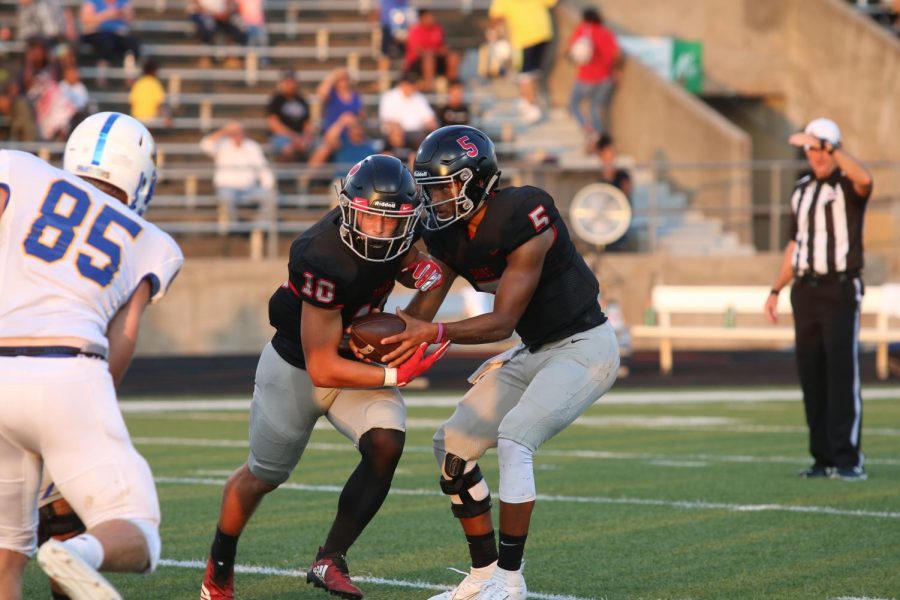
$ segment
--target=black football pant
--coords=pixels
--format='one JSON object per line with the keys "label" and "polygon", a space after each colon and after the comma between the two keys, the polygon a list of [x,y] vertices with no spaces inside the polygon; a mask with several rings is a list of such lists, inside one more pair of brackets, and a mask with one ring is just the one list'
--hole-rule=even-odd
{"label": "black football pant", "polygon": [[856,277],[825,280],[798,279],[792,288],[791,297],[795,326],[796,357],[809,432],[809,448],[817,466],[847,468],[863,465],[864,458],[861,449],[862,401],[860,391],[858,357],[859,310],[863,292],[862,281]]}

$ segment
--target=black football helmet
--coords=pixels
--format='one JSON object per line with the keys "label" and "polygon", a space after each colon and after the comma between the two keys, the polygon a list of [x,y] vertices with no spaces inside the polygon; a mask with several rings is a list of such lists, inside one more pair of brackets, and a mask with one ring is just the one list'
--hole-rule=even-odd
{"label": "black football helmet", "polygon": [[415,181],[406,166],[397,158],[385,155],[372,155],[362,160],[351,168],[339,192],[339,201],[342,217],[340,232],[342,241],[358,255],[368,261],[385,262],[401,256],[411,246],[422,211],[421,201]]}
{"label": "black football helmet", "polygon": [[493,143],[485,133],[473,127],[462,125],[454,125],[440,128],[428,135],[417,150],[414,166],[414,176],[422,192],[425,214],[424,226],[430,230],[440,230],[473,213],[495,187],[501,176]]}

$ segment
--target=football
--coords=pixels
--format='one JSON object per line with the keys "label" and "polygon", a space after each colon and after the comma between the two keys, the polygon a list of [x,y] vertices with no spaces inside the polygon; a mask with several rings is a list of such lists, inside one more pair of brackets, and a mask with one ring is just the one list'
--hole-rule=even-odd
{"label": "football", "polygon": [[382,362],[382,357],[397,348],[399,344],[393,344],[381,345],[380,340],[384,338],[404,331],[406,326],[402,318],[390,313],[371,313],[352,321],[350,328],[350,336],[354,343],[367,358],[376,362]]}

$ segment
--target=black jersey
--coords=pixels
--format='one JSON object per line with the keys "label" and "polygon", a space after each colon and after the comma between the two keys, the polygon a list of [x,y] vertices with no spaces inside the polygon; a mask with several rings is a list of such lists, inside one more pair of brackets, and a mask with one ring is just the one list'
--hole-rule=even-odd
{"label": "black jersey", "polygon": [[[272,340],[273,347],[284,360],[299,368],[306,368],[302,349],[300,323],[304,302],[327,309],[340,310],[344,328],[354,319],[368,313],[374,308],[382,308],[388,295],[393,288],[396,275],[401,267],[402,256],[384,263],[368,261],[358,256],[341,240],[339,230],[341,219],[340,208],[335,208],[312,227],[295,239],[291,247],[288,268],[290,278],[271,295],[269,303],[269,322],[277,330]],[[354,357],[347,348],[342,354],[350,359]]]}
{"label": "black jersey", "polygon": [[465,221],[460,221],[444,230],[422,232],[430,253],[450,266],[476,289],[483,292],[495,293],[507,262],[506,257],[521,245],[549,228],[554,231],[554,241],[545,258],[540,278],[533,296],[516,326],[516,331],[528,347],[534,348],[601,324],[606,320],[598,304],[599,285],[596,278],[576,249],[552,199],[545,191],[531,186],[503,188],[486,200],[487,208],[474,237],[470,240]]}

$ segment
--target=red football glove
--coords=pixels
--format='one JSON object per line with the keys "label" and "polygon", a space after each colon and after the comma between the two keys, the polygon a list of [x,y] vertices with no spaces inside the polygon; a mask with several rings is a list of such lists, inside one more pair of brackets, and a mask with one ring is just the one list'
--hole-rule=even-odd
{"label": "red football glove", "polygon": [[432,260],[426,259],[417,261],[401,270],[401,273],[411,272],[415,288],[423,292],[441,284],[443,280],[443,274],[440,266]]}
{"label": "red football glove", "polygon": [[397,386],[403,387],[416,377],[422,374],[432,367],[446,352],[451,342],[447,341],[439,346],[434,352],[427,356],[425,354],[428,344],[423,342],[411,357],[408,359],[397,368]]}

